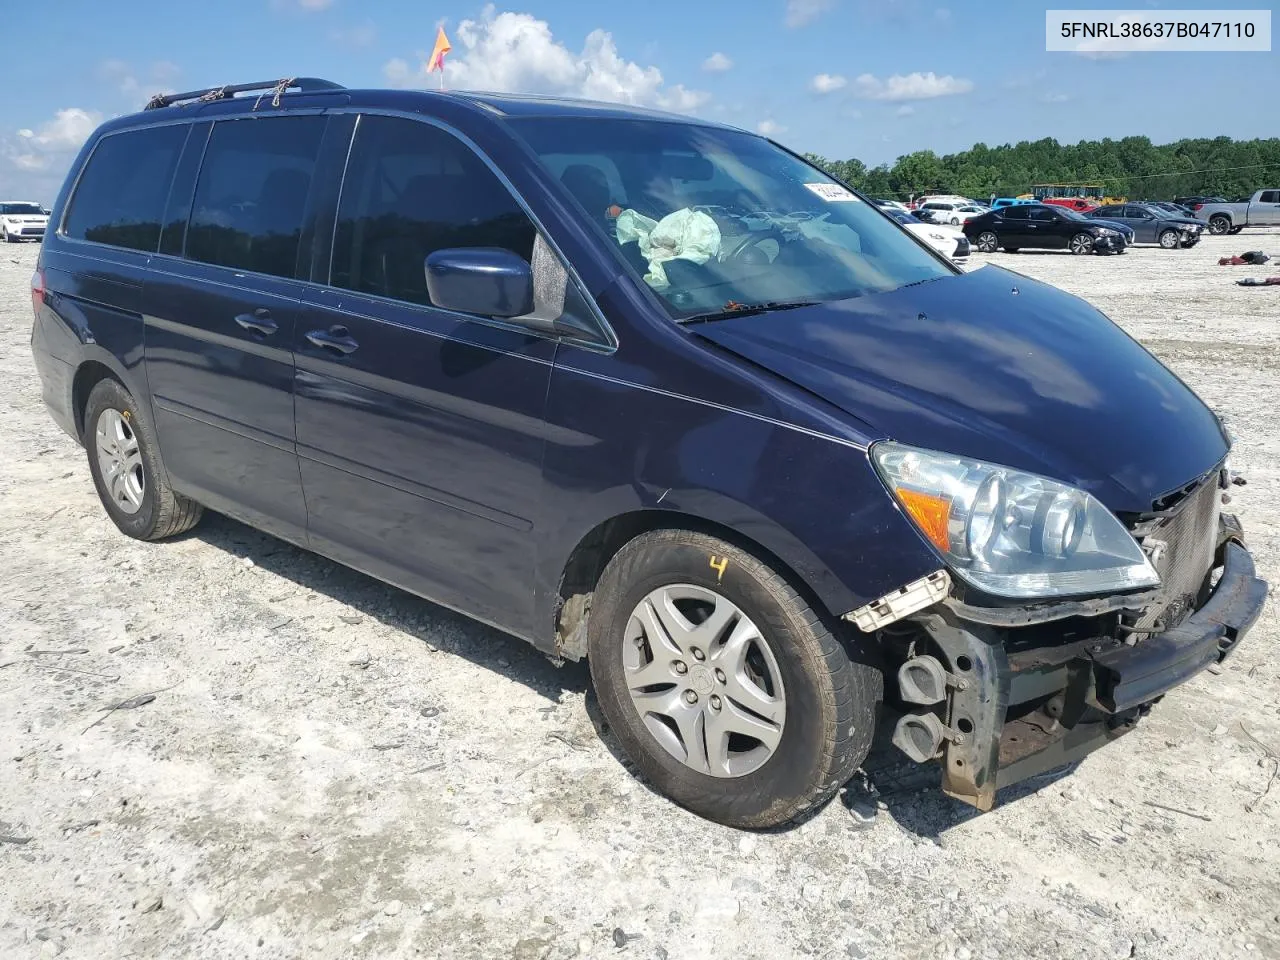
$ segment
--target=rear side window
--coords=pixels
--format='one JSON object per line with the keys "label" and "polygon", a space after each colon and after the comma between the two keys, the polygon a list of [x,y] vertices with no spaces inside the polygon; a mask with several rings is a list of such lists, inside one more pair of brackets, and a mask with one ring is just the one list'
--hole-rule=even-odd
{"label": "rear side window", "polygon": [[64,232],[66,236],[140,251],[155,252],[160,237],[162,216],[174,170],[189,130],[188,125],[179,124],[128,131],[103,137],[94,149],[76,187],[66,218]]}
{"label": "rear side window", "polygon": [[326,121],[322,116],[273,117],[222,121],[214,125],[199,175],[187,234],[186,253],[188,259],[249,271],[285,277],[295,277],[301,231],[313,172]]}
{"label": "rear side window", "polygon": [[361,117],[344,180],[338,215],[331,274],[331,285],[429,306],[424,265],[427,255],[444,248],[501,247],[531,261],[536,229],[509,191],[471,149],[449,133],[428,124],[407,119],[368,115]]}

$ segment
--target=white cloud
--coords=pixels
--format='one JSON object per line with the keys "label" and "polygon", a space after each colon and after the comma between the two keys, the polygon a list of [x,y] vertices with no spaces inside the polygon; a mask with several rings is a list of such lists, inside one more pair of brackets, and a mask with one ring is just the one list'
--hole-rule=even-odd
{"label": "white cloud", "polygon": [[906,75],[894,75],[882,80],[870,74],[862,74],[854,80],[854,89],[856,95],[865,99],[892,101],[917,100],[969,93],[974,87],[972,81],[948,75],[939,76],[932,72],[925,73],[916,72]]}
{"label": "white cloud", "polygon": [[296,0],[296,4],[300,9],[310,12],[318,11],[326,9],[332,5],[335,0]]}
{"label": "white cloud", "polygon": [[781,125],[770,119],[766,119],[759,122],[756,128],[759,133],[766,136],[773,136],[785,132],[786,127]]}
{"label": "white cloud", "polygon": [[721,52],[715,52],[702,62],[702,70],[709,72],[722,72],[727,71],[733,67],[733,62],[728,56]]}
{"label": "white cloud", "polygon": [[786,27],[796,28],[807,24],[831,8],[834,4],[834,0],[787,0],[785,18]]}
{"label": "white cloud", "polygon": [[895,115],[899,117],[905,117],[913,115],[916,112],[914,107],[908,104],[904,104],[895,111]]}
{"label": "white cloud", "polygon": [[[707,93],[667,84],[657,66],[644,67],[620,56],[611,34],[599,28],[587,35],[581,53],[575,53],[554,39],[549,24],[526,13],[496,13],[491,5],[485,8],[480,20],[463,20],[456,29],[453,50],[445,62],[445,86],[460,89],[562,95],[656,107],[681,112],[693,111],[710,99]],[[439,82],[434,75],[428,75],[423,61],[415,68],[399,57],[386,62],[382,72],[392,86],[433,88]]]}
{"label": "white cloud", "polygon": [[103,120],[101,114],[79,108],[67,108],[57,111],[52,119],[36,129],[24,128],[17,130],[12,138],[6,137],[0,138],[0,155],[13,166],[24,171],[41,171],[69,163],[72,155]]}
{"label": "white cloud", "polygon": [[845,76],[822,73],[813,77],[810,83],[811,89],[820,94],[825,94],[833,92],[846,86],[847,82]]}
{"label": "white cloud", "polygon": [[122,96],[135,101],[155,93],[174,93],[173,83],[181,73],[181,69],[171,61],[163,60],[154,62],[144,70],[137,69],[130,63],[117,59],[106,59],[98,65],[98,76],[106,83],[116,88]]}
{"label": "white cloud", "polygon": [[329,31],[330,40],[341,45],[357,49],[370,47],[376,40],[378,35],[378,29],[372,20],[366,20],[362,23],[346,27],[335,28]]}
{"label": "white cloud", "polygon": [[1071,99],[1069,95],[1062,93],[1048,93],[1040,98],[1043,103],[1050,104],[1055,104],[1068,102]]}

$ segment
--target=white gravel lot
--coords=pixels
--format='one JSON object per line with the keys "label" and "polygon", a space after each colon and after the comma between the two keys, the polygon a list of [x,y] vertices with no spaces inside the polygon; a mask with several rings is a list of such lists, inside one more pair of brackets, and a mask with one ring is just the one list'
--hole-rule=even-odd
{"label": "white gravel lot", "polygon": [[[933,791],[885,793],[879,813],[861,797],[836,802],[798,829],[752,836],[700,821],[654,794],[622,765],[609,735],[598,736],[583,666],[555,667],[522,643],[214,514],[176,542],[143,545],[120,536],[98,505],[83,452],[45,415],[28,347],[31,313],[27,284],[39,247],[0,247],[0,402],[11,412],[0,468],[0,957],[283,958],[391,957],[886,958],[1280,958],[1280,664],[1280,606],[1273,600],[1254,632],[1219,674],[1204,674],[1166,698],[1137,732],[1085,760],[1069,777],[1034,781],[984,816]],[[1240,289],[1234,278],[1280,273],[1280,232],[1251,232],[1182,251],[1139,249],[1111,259],[1028,253],[984,257],[1087,297],[1154,351],[1229,419],[1238,439],[1235,462],[1251,481],[1234,496],[1263,576],[1280,583],[1280,288]],[[1219,255],[1260,247],[1278,257],[1272,268],[1215,266]],[[900,765],[883,747],[867,763],[873,780]],[[155,701],[135,709],[105,712],[112,703],[157,690]]]}

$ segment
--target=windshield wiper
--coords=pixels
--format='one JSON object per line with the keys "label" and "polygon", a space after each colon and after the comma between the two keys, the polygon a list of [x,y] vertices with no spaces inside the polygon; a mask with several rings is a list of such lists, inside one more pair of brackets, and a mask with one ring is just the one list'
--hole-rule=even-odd
{"label": "windshield wiper", "polygon": [[676,321],[681,324],[697,323],[734,317],[754,315],[767,312],[811,306],[821,302],[817,300],[795,300],[793,301],[768,301],[750,304],[729,301],[722,310],[692,315]]}

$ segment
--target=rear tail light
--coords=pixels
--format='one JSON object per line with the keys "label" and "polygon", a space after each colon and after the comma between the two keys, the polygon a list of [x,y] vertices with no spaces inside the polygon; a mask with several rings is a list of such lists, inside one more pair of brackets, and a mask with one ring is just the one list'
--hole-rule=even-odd
{"label": "rear tail light", "polygon": [[33,273],[31,279],[31,296],[34,312],[38,315],[40,309],[44,302],[45,290],[44,272],[42,268],[37,268]]}
{"label": "rear tail light", "polygon": [[1203,208],[1204,204],[1202,203],[1196,203],[1193,207],[1193,211],[1197,212]]}

